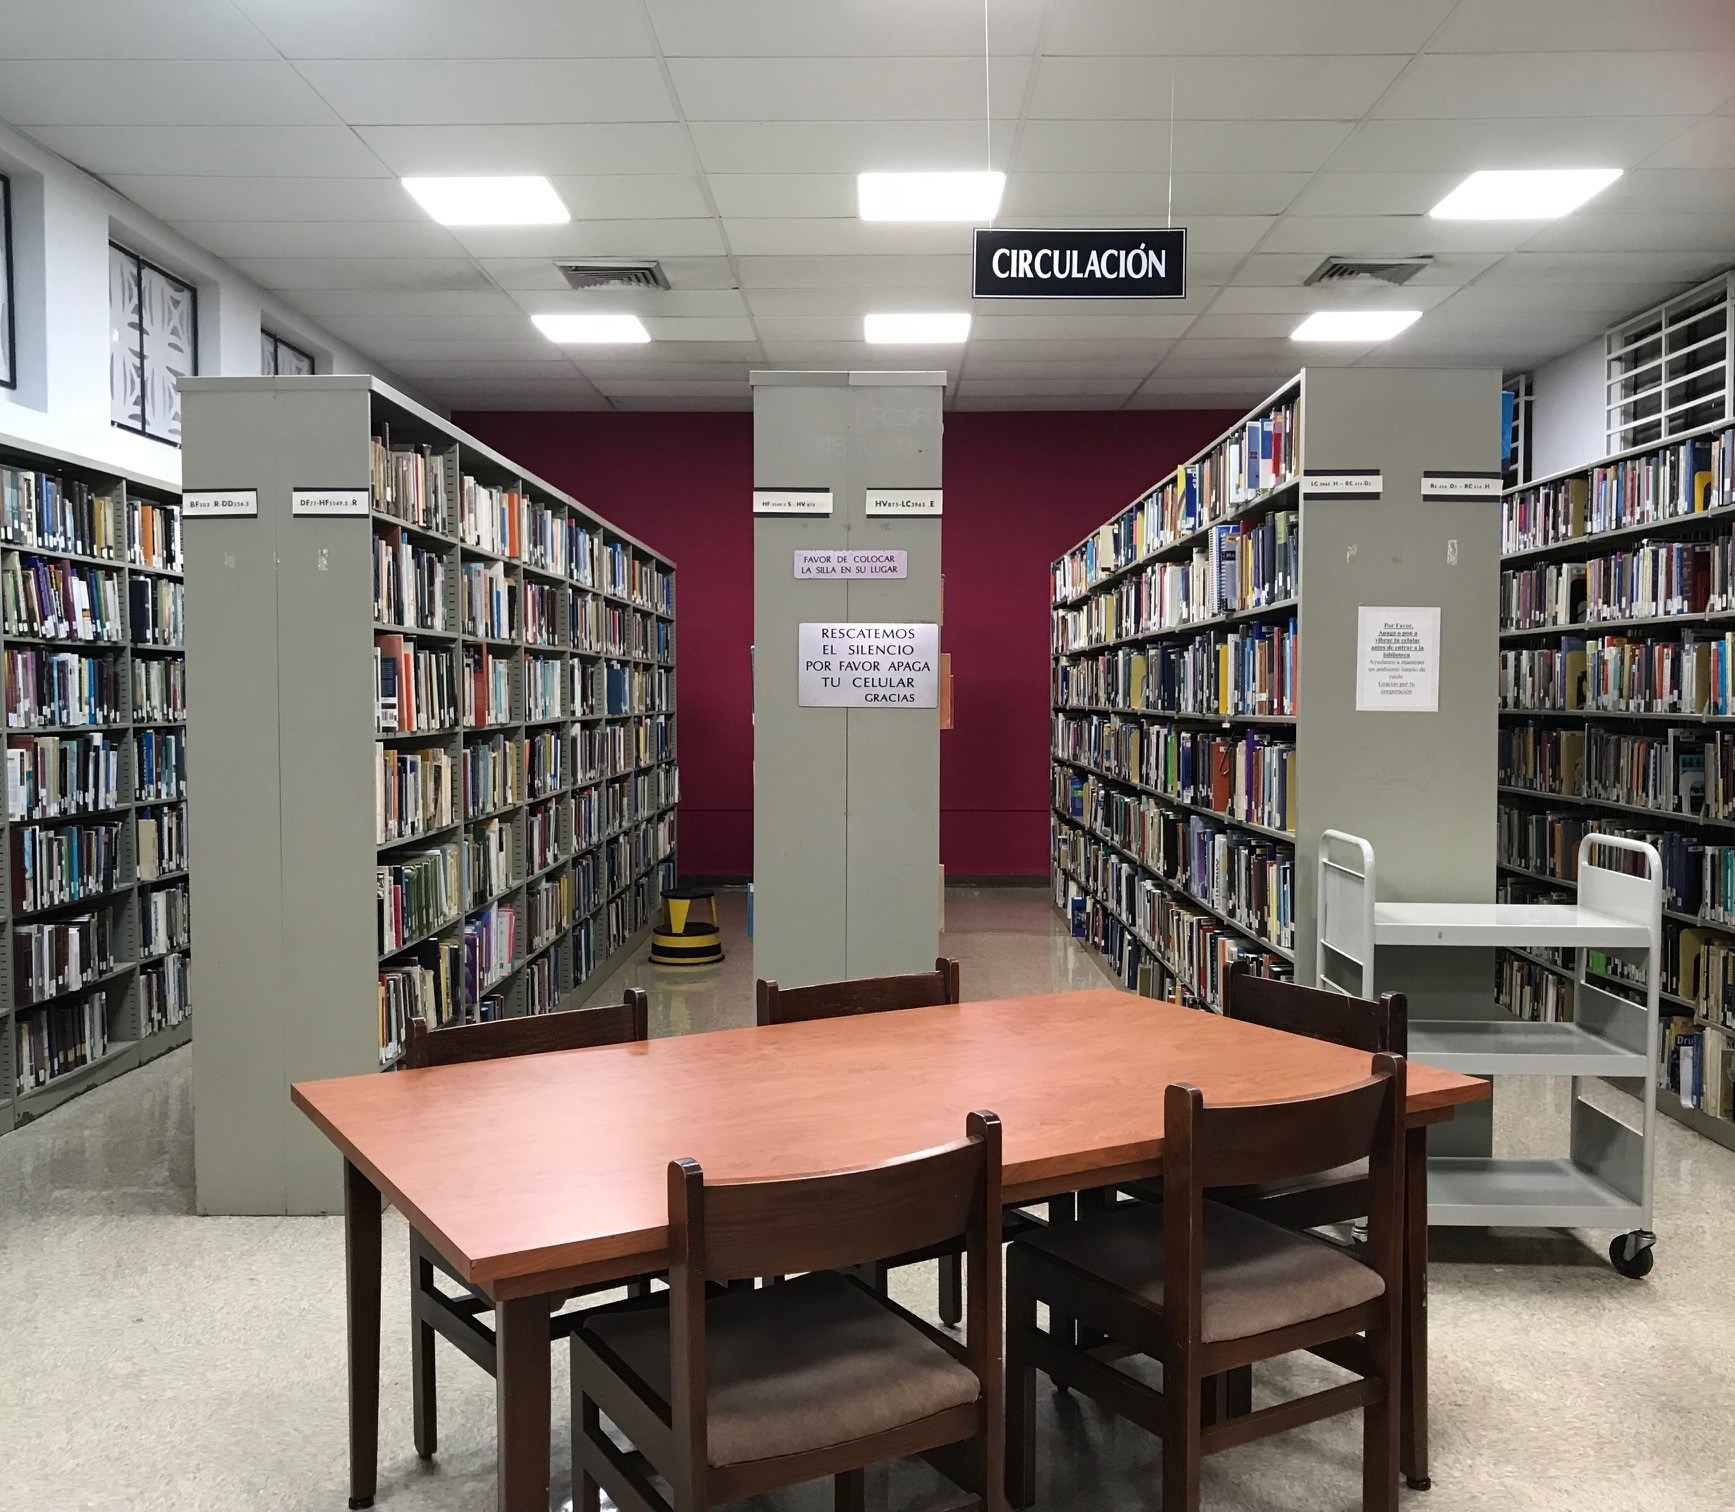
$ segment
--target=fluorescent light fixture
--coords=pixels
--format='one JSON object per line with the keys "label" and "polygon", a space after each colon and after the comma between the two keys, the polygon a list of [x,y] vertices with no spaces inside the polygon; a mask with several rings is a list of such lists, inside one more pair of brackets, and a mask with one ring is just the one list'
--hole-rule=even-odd
{"label": "fluorescent light fixture", "polygon": [[1432,218],[1482,220],[1549,220],[1564,215],[1586,202],[1621,176],[1620,169],[1551,169],[1547,170],[1485,170],[1474,172],[1430,211]]}
{"label": "fluorescent light fixture", "polygon": [[1344,310],[1340,311],[1319,311],[1310,315],[1291,334],[1291,340],[1304,341],[1371,343],[1387,340],[1405,329],[1419,319],[1422,312],[1415,310]]}
{"label": "fluorescent light fixture", "polygon": [[971,314],[935,312],[931,313],[903,313],[869,314],[864,317],[864,334],[866,342],[876,344],[913,345],[956,344],[966,341],[971,323]]}
{"label": "fluorescent light fixture", "polygon": [[904,221],[981,221],[997,214],[1005,184],[1004,173],[987,171],[958,172],[865,172],[858,174],[858,215],[865,220]]}
{"label": "fluorescent light fixture", "polygon": [[570,221],[571,214],[547,178],[540,176],[496,176],[488,177],[408,177],[401,180],[405,188],[439,224],[450,226],[495,226],[557,224]]}
{"label": "fluorescent light fixture", "polygon": [[652,338],[637,315],[629,313],[545,313],[532,315],[532,320],[538,329],[553,342],[564,344],[640,344],[650,342]]}

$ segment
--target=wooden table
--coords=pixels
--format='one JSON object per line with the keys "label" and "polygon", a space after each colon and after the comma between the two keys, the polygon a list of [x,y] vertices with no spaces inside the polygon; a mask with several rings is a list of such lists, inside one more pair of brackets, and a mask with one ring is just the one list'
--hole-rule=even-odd
{"label": "wooden table", "polygon": [[[1198,1084],[1209,1101],[1267,1101],[1337,1089],[1368,1074],[1364,1054],[1106,988],[680,1037],[634,1045],[296,1084],[291,1097],[345,1156],[352,1508],[370,1505],[376,1487],[382,1199],[396,1206],[460,1274],[497,1303],[498,1512],[547,1512],[550,1449],[550,1311],[561,1292],[666,1266],[666,1166],[673,1157],[695,1156],[711,1178],[774,1178],[866,1165],[958,1138],[970,1109],[991,1109],[1004,1123],[1004,1193],[1009,1205],[1159,1173],[1163,1141],[1162,1089],[1172,1081]],[[1489,1096],[1486,1082],[1417,1065],[1410,1069],[1407,1251],[1412,1349],[1405,1404],[1404,1471],[1413,1481],[1426,1479],[1425,1125],[1450,1118],[1456,1105]]]}

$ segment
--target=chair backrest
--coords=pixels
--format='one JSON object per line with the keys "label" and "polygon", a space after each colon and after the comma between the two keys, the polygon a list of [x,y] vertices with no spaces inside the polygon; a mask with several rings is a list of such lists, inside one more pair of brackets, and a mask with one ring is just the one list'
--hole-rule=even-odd
{"label": "chair backrest", "polygon": [[1367,1159],[1371,1185],[1368,1243],[1357,1257],[1381,1275],[1395,1296],[1400,1263],[1403,1202],[1406,1067],[1403,1058],[1383,1053],[1372,1056],[1371,1076],[1340,1091],[1314,1097],[1259,1104],[1207,1105],[1198,1087],[1170,1084],[1164,1099],[1164,1233],[1166,1277],[1182,1279],[1180,1285],[1165,1284],[1165,1313],[1174,1312],[1174,1326],[1183,1332],[1198,1327],[1202,1265],[1202,1197],[1207,1188],[1282,1181]]}
{"label": "chair backrest", "polygon": [[641,1042],[648,1038],[648,997],[642,989],[628,989],[620,1004],[501,1019],[485,1023],[431,1030],[421,1018],[412,1018],[404,1063],[411,1069],[564,1050]]}
{"label": "chair backrest", "polygon": [[1243,961],[1232,966],[1224,993],[1224,1011],[1226,1016],[1368,1052],[1407,1055],[1407,999],[1403,993],[1384,993],[1375,1001],[1328,990],[1306,987],[1253,973]]}
{"label": "chair backrest", "polygon": [[781,989],[775,980],[760,979],[757,983],[757,1021],[761,1026],[841,1017],[910,1008],[959,1003],[959,964],[943,957],[936,959],[934,971],[818,984],[801,988]]}

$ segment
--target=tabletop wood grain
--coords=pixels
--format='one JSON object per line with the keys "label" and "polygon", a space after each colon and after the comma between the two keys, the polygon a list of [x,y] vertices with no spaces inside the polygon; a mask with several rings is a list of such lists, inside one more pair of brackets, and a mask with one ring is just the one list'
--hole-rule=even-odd
{"label": "tabletop wood grain", "polygon": [[[657,1268],[666,1242],[666,1167],[672,1157],[696,1157],[710,1179],[783,1177],[863,1165],[957,1139],[969,1110],[990,1109],[1003,1122],[1005,1198],[1023,1200],[1156,1171],[1163,1142],[1163,1087],[1172,1082],[1194,1082],[1210,1101],[1269,1101],[1335,1090],[1368,1074],[1367,1055],[1107,988],[684,1036],[631,1045],[296,1084],[292,1100],[467,1277],[505,1298]],[[1453,1106],[1489,1096],[1487,1082],[1413,1064],[1408,1098],[1411,1123],[1448,1118]]]}

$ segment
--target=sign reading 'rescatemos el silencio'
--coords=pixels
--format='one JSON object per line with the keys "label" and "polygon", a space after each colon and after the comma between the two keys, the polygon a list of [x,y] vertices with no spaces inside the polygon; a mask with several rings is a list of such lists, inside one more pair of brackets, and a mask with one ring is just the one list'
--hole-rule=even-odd
{"label": "sign reading 'rescatemos el silencio'", "polygon": [[938,708],[938,624],[887,624],[852,622],[800,623],[798,639],[798,705],[802,707]]}

